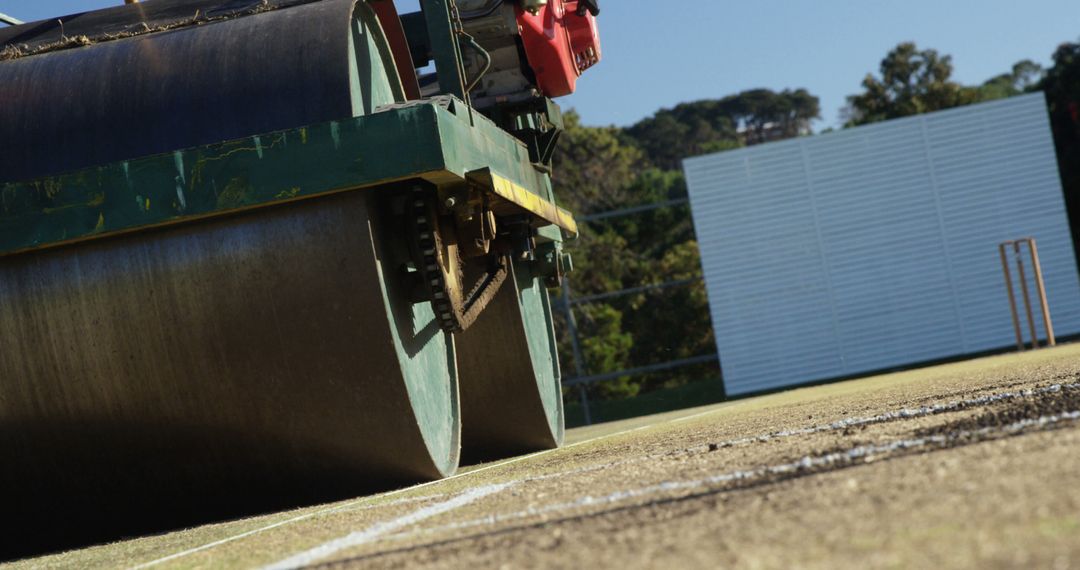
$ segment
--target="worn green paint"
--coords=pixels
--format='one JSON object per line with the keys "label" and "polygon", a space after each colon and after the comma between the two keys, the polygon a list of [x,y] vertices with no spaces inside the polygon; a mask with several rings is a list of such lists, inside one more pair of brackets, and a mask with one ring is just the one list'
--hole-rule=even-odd
{"label": "worn green paint", "polygon": [[552,197],[550,179],[530,164],[526,146],[485,118],[475,113],[471,121],[466,107],[459,102],[449,110],[431,101],[365,116],[324,123],[100,166],[49,178],[0,184],[0,255],[194,219],[330,193],[371,187],[406,179],[421,178],[440,185],[463,183],[468,172],[485,167],[550,201]]}
{"label": "worn green paint", "polygon": [[440,92],[464,99],[468,96],[465,92],[465,79],[462,74],[461,63],[461,49],[451,22],[449,1],[445,0],[423,0],[422,6],[439,80]]}
{"label": "worn green paint", "polygon": [[564,414],[561,384],[561,375],[549,295],[541,277],[536,275],[530,263],[516,261],[515,272],[519,294],[518,300],[540,399],[548,425],[557,443],[561,445],[564,438]]}
{"label": "worn green paint", "polygon": [[416,423],[435,467],[442,476],[452,475],[458,467],[461,447],[461,421],[458,370],[453,335],[443,333],[439,326],[431,303],[413,303],[393,272],[412,258],[408,247],[398,232],[402,229],[393,227],[384,220],[373,220],[373,230],[381,237],[377,240],[379,281],[384,303],[384,309],[389,325],[388,329]]}
{"label": "worn green paint", "polygon": [[474,124],[470,125],[466,120],[440,122],[441,136],[444,140],[457,140],[468,138],[471,144],[467,146],[453,145],[446,149],[449,161],[464,172],[469,172],[489,168],[496,174],[511,181],[550,202],[555,203],[550,177],[534,167],[531,162],[528,149],[524,144],[498,127],[495,123],[483,116],[474,113]]}

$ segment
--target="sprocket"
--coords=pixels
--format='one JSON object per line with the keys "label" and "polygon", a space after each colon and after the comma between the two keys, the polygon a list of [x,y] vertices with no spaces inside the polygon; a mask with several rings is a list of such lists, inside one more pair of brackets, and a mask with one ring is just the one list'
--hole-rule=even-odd
{"label": "sprocket", "polygon": [[505,255],[494,254],[474,260],[488,264],[486,270],[473,286],[466,290],[465,283],[465,264],[458,245],[452,216],[440,216],[435,194],[423,188],[415,188],[409,197],[409,212],[411,244],[417,271],[422,282],[426,297],[431,303],[436,319],[443,330],[451,333],[464,331],[473,323],[504,282],[507,275],[508,260]]}

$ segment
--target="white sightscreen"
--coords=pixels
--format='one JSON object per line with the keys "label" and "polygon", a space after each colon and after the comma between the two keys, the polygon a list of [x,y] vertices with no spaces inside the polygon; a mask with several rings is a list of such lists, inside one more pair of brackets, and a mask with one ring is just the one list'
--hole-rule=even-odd
{"label": "white sightscreen", "polygon": [[1035,94],[841,131],[687,159],[684,163],[726,390],[735,395],[1006,347],[1016,343],[996,244],[1004,240],[1030,236],[1037,238],[1055,331],[1059,336],[1080,333],[1080,291],[1044,96]]}

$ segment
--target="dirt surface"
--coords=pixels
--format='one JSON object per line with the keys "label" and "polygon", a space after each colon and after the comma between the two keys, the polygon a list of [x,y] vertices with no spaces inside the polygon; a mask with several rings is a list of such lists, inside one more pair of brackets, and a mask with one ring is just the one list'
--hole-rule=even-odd
{"label": "dirt surface", "polygon": [[1080,344],[991,358],[801,390],[572,431],[569,447],[505,463],[482,466],[442,482],[349,501],[127,541],[16,563],[15,567],[362,567],[366,568],[699,567],[1005,567],[1080,568]]}

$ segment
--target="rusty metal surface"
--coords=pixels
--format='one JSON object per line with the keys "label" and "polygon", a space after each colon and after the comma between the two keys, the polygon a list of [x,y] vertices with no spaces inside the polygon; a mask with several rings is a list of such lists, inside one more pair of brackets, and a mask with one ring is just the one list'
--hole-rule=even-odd
{"label": "rusty metal surface", "polygon": [[[401,482],[437,478],[453,471],[457,461],[457,409],[452,347],[434,321],[397,293],[393,276],[406,255],[398,229],[387,220],[370,218],[366,193],[354,192],[254,213],[0,259],[0,457],[0,499],[6,516],[20,521],[9,547],[29,549],[42,540],[52,547],[118,537],[133,529],[144,532],[355,494]],[[407,388],[403,362],[410,359],[423,369]]]}

